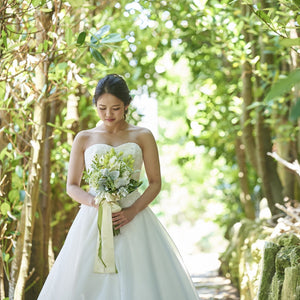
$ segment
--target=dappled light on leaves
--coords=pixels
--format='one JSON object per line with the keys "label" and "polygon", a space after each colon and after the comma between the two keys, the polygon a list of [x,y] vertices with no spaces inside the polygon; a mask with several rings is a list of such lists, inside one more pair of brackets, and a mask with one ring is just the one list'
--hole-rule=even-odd
{"label": "dappled light on leaves", "polygon": [[[238,230],[234,223],[267,218],[282,213],[274,204],[283,202],[284,197],[299,202],[299,178],[265,154],[275,151],[288,161],[295,161],[299,155],[299,118],[300,114],[299,75],[299,1],[231,1],[227,0],[143,1],[51,1],[21,1],[6,1],[1,9],[0,34],[0,162],[1,230],[1,246],[4,265],[0,285],[0,295],[9,285],[10,270],[16,261],[15,251],[21,222],[23,204],[30,200],[30,194],[35,197],[32,214],[39,230],[34,235],[32,225],[26,227],[33,236],[35,251],[43,252],[35,236],[43,236],[45,245],[50,241],[50,251],[33,257],[43,257],[44,262],[32,261],[29,270],[35,270],[26,284],[28,296],[35,295],[47,273],[47,269],[58,252],[78,207],[65,194],[66,171],[71,144],[77,131],[94,127],[98,120],[92,101],[93,89],[98,80],[108,73],[117,73],[125,77],[135,99],[126,118],[133,124],[143,124],[154,132],[159,145],[163,177],[163,190],[151,206],[178,241],[184,236],[183,252],[212,251],[216,244],[221,246],[215,251],[222,251],[227,244],[222,236],[232,240],[231,231]],[[253,242],[252,246],[258,254],[261,244]],[[38,157],[36,169],[32,169],[32,161]],[[41,19],[41,30],[37,30],[37,20]],[[28,178],[36,178],[37,182],[33,186]],[[233,282],[237,275],[231,270]],[[253,268],[251,274],[256,274],[257,269]],[[192,234],[183,236],[187,230]]]}

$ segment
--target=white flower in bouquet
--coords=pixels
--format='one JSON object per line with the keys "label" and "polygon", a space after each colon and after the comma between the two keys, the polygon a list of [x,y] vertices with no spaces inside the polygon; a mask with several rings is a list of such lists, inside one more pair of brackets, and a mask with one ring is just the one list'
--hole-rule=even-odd
{"label": "white flower in bouquet", "polygon": [[130,178],[128,177],[126,178],[123,177],[115,179],[114,183],[117,189],[118,189],[125,186],[129,184],[130,180]]}

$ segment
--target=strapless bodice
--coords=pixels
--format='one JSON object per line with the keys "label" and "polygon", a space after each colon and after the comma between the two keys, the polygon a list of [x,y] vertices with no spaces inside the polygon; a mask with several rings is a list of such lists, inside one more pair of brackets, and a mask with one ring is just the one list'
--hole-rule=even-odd
{"label": "strapless bodice", "polygon": [[[122,152],[125,156],[132,155],[134,162],[134,170],[140,171],[142,166],[143,161],[142,150],[138,144],[132,142],[128,142],[115,147],[111,146],[112,145],[97,143],[99,144],[94,144],[90,146],[85,150],[84,157],[85,162],[86,170],[90,169],[93,159],[96,154],[102,155],[114,148],[117,153]],[[134,203],[139,196],[137,189],[119,202],[122,207],[127,207]],[[140,172],[135,172],[132,178],[138,181],[140,176]],[[95,190],[89,189],[91,194],[95,195]]]}

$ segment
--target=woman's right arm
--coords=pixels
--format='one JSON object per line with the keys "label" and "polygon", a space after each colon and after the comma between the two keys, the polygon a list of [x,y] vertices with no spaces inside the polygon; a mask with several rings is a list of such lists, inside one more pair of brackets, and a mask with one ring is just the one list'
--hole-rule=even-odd
{"label": "woman's right arm", "polygon": [[79,203],[90,206],[98,207],[94,202],[94,196],[83,190],[80,186],[82,176],[84,169],[84,151],[85,139],[86,139],[85,135],[79,133],[75,138],[72,146],[69,163],[67,181],[66,189],[67,193],[71,198]]}

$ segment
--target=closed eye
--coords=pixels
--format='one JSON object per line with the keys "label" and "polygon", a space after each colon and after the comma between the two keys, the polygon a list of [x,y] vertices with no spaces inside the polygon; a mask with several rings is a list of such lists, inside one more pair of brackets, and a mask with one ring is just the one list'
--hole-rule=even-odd
{"label": "closed eye", "polygon": [[[121,110],[120,109],[120,107],[117,107],[112,109],[115,111]],[[99,107],[100,110],[106,110],[106,107]]]}

